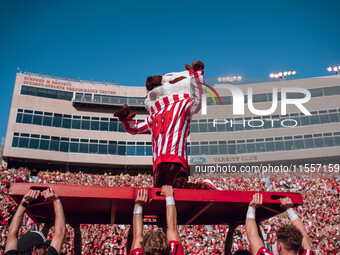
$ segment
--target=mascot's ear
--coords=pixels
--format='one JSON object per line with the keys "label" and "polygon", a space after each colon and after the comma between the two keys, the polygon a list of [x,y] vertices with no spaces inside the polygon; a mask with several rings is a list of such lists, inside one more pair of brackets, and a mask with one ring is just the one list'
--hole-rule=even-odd
{"label": "mascot's ear", "polygon": [[162,84],[162,76],[158,75],[154,75],[156,76],[151,76],[147,77],[147,79],[145,85],[147,90],[149,91],[156,87],[161,86]]}
{"label": "mascot's ear", "polygon": [[188,65],[190,64],[185,64],[185,68],[188,70],[192,69],[196,71],[196,70],[201,69],[203,70],[205,67],[203,62],[201,61],[194,61],[192,64],[192,66]]}

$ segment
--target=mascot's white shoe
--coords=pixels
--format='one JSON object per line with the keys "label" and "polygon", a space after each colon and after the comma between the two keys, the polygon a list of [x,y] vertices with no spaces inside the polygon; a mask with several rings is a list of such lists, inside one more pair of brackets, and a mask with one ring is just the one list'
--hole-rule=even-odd
{"label": "mascot's white shoe", "polygon": [[205,184],[210,188],[207,189],[212,190],[222,190],[222,188],[215,186],[211,180],[207,179],[206,179],[202,182]]}

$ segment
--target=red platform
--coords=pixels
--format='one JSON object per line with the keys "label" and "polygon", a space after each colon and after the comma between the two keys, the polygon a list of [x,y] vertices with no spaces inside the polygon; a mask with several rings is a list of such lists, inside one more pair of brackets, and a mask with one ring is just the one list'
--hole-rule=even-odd
{"label": "red platform", "polygon": [[[28,192],[30,188],[34,188],[43,190],[48,187],[52,188],[61,199],[63,204],[67,222],[71,223],[106,224],[131,224],[134,201],[140,188],[110,187],[52,184],[12,183],[10,189],[10,194],[15,201],[19,203],[24,195]],[[184,189],[175,189],[174,194],[178,216],[178,225],[189,225],[243,224],[245,220],[248,205],[252,197],[255,192],[237,191],[186,190]],[[302,195],[298,193],[274,192],[259,192],[263,194],[263,207],[259,208],[257,212],[257,219],[260,221],[274,216],[282,212],[278,198],[287,196],[291,198],[295,206],[303,204]],[[165,198],[159,194],[161,189],[155,188],[148,188],[149,196],[152,202],[144,207],[144,215],[157,216],[157,222],[152,224],[164,225],[165,221]],[[43,222],[54,219],[53,208],[52,203],[44,202],[42,198],[31,203],[27,209],[27,213],[37,222]]]}

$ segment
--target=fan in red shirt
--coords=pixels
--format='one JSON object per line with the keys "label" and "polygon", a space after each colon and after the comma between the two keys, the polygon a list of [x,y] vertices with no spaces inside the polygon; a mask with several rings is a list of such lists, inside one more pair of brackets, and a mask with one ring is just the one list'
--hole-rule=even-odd
{"label": "fan in red shirt", "polygon": [[[286,197],[280,199],[281,203],[281,207],[285,209],[288,216],[291,221],[292,225],[287,225],[279,228],[276,234],[277,238],[277,248],[279,255],[295,255],[299,253],[301,255],[313,255],[311,244],[308,234],[305,228],[303,223],[295,212],[293,208],[293,204],[290,198]],[[255,214],[256,208],[260,207],[263,203],[263,199],[262,194],[256,193],[253,198],[249,205],[246,221],[246,231],[248,239],[250,243],[253,254],[262,255],[274,255],[270,252],[264,247],[264,244],[258,233],[258,228],[255,219]]]}
{"label": "fan in red shirt", "polygon": [[156,254],[161,255],[165,254],[174,255],[184,255],[184,249],[181,243],[177,228],[177,213],[174,199],[173,194],[173,190],[172,186],[166,186],[168,185],[162,187],[162,192],[160,193],[166,197],[166,211],[167,231],[166,235],[160,231],[154,231],[152,230],[148,232],[143,236],[143,223],[142,206],[149,202],[148,193],[146,189],[138,191],[138,195],[135,201],[135,206],[133,218],[133,238],[131,250],[130,255],[152,255]]}

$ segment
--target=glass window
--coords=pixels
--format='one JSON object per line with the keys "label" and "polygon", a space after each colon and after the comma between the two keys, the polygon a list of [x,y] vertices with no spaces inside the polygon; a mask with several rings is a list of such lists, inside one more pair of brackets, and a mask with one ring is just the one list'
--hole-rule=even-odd
{"label": "glass window", "polygon": [[36,113],[33,117],[33,124],[37,125],[41,125],[42,123],[43,116],[42,115],[38,115]]}
{"label": "glass window", "polygon": [[335,145],[339,146],[340,144],[340,136],[336,136],[334,137]]}
{"label": "glass window", "polygon": [[106,144],[99,144],[99,154],[107,154],[108,152],[107,153],[108,145]]}
{"label": "glass window", "polygon": [[50,140],[42,139],[40,141],[40,145],[39,149],[44,150],[48,150],[49,148]]}
{"label": "glass window", "polygon": [[52,124],[52,117],[50,116],[46,116],[46,114],[43,118],[43,125],[46,126],[51,126]]}
{"label": "glass window", "polygon": [[320,124],[320,120],[318,115],[314,115],[310,116],[311,125],[312,124]]}
{"label": "glass window", "polygon": [[110,131],[118,132],[117,131],[118,124],[116,119],[110,119],[109,130]]}
{"label": "glass window", "polygon": [[53,122],[52,126],[55,127],[61,127],[62,121],[62,115],[60,114],[54,114]]}
{"label": "glass window", "polygon": [[80,119],[76,118],[75,117],[76,117],[75,115],[73,119],[72,122],[72,129],[80,129],[81,122]]}
{"label": "glass window", "polygon": [[218,147],[220,156],[222,154],[227,154],[228,153],[227,149],[227,145],[225,144],[219,144]]}
{"label": "glass window", "polygon": [[12,140],[12,147],[18,147],[18,144],[19,138],[14,136]]}
{"label": "glass window", "polygon": [[228,147],[228,153],[231,154],[236,154],[236,145],[232,144],[229,144]]}
{"label": "glass window", "polygon": [[50,89],[46,90],[46,96],[44,96],[48,98],[55,99],[57,96],[57,91],[55,90],[48,90]]}
{"label": "glass window", "polygon": [[275,143],[273,142],[267,142],[265,143],[266,149],[267,152],[275,151]]}
{"label": "glass window", "polygon": [[38,88],[37,91],[36,95],[39,97],[46,97],[46,90],[42,88]]}
{"label": "glass window", "polygon": [[89,147],[88,149],[89,146],[88,145],[90,144],[81,142],[80,144],[79,151],[81,153],[88,153],[89,151]]}
{"label": "glass window", "polygon": [[331,113],[333,114],[329,114],[330,122],[339,122],[339,117],[337,113]]}
{"label": "glass window", "polygon": [[67,141],[60,141],[60,151],[63,152],[69,152],[69,142]]}
{"label": "glass window", "polygon": [[226,131],[226,124],[218,124],[216,123],[215,125],[218,132],[222,132]]}
{"label": "glass window", "polygon": [[108,153],[112,155],[118,154],[117,153],[117,142],[113,141],[109,141],[109,151]]}
{"label": "glass window", "polygon": [[125,132],[124,128],[121,122],[119,122],[118,125],[118,132]]}
{"label": "glass window", "polygon": [[218,146],[216,145],[210,145],[210,155],[218,155]]}
{"label": "glass window", "polygon": [[313,148],[314,148],[314,142],[312,138],[308,139],[306,139],[304,140],[305,146],[306,149]]}
{"label": "glass window", "polygon": [[332,86],[334,87],[329,87],[323,88],[324,92],[324,94],[325,96],[338,95],[340,94],[340,86]]}
{"label": "glass window", "polygon": [[103,131],[108,131],[109,122],[107,121],[103,121],[103,119],[100,123],[100,130]]}
{"label": "glass window", "polygon": [[301,119],[301,125],[310,125],[310,121],[309,116],[303,116],[299,119]]}
{"label": "glass window", "polygon": [[214,128],[213,122],[209,122],[208,125],[208,132],[216,132],[216,124]]}
{"label": "glass window", "polygon": [[98,152],[98,143],[90,143],[89,147],[89,151],[90,153],[94,153],[97,154]]}
{"label": "glass window", "polygon": [[232,124],[234,126],[234,130],[236,131],[240,131],[244,130],[246,125],[248,124],[246,120],[246,122],[243,122],[243,120],[240,120],[239,119],[235,120]]}
{"label": "glass window", "polygon": [[285,141],[285,149],[288,150],[294,150],[295,149],[294,146],[294,142],[291,140],[287,140],[289,141]]}
{"label": "glass window", "polygon": [[321,88],[316,88],[314,89],[309,89],[309,90],[311,93],[311,97],[320,97],[324,94],[323,93]]}
{"label": "glass window", "polygon": [[334,146],[335,144],[333,137],[326,137],[324,138],[325,146]]}
{"label": "glass window", "polygon": [[140,156],[144,156],[144,149],[145,149],[144,145],[138,145],[136,148],[136,155]]}
{"label": "glass window", "polygon": [[77,153],[79,152],[79,142],[73,141],[71,141],[70,144],[70,152]]}
{"label": "glass window", "polygon": [[327,114],[324,114],[320,115],[320,122],[321,124],[325,124],[330,122],[329,115]]}
{"label": "glass window", "polygon": [[199,132],[207,132],[208,130],[207,123],[199,123]]}
{"label": "glass window", "polygon": [[294,148],[297,149],[304,149],[304,141],[301,139],[297,140],[294,140]]}
{"label": "glass window", "polygon": [[135,154],[136,146],[132,145],[128,145],[126,151],[126,155],[130,156],[134,156]]}
{"label": "glass window", "polygon": [[191,123],[190,126],[190,132],[193,133],[198,133],[198,123]]}
{"label": "glass window", "polygon": [[256,152],[256,148],[254,143],[251,143],[247,144],[247,151],[248,153],[252,153]]}
{"label": "glass window", "polygon": [[200,150],[199,146],[192,146],[191,144],[190,148],[191,152],[190,150],[190,155],[200,155]]}
{"label": "glass window", "polygon": [[244,144],[237,144],[237,153],[241,154],[242,153],[246,153],[246,145]]}
{"label": "glass window", "polygon": [[59,151],[59,146],[60,138],[58,137],[51,137],[50,148],[50,150],[55,151]]}
{"label": "glass window", "polygon": [[32,122],[33,117],[32,114],[30,114],[24,113],[22,123],[29,124],[33,123]]}
{"label": "glass window", "polygon": [[17,113],[16,120],[17,123],[22,123],[22,119],[23,115],[22,113]]}
{"label": "glass window", "polygon": [[27,137],[20,137],[19,142],[19,147],[22,148],[28,148],[29,140],[29,138]]}
{"label": "glass window", "polygon": [[315,147],[324,147],[324,139],[322,138],[316,138],[314,139]]}
{"label": "glass window", "polygon": [[209,155],[209,146],[207,145],[201,145],[201,154],[204,155]]}
{"label": "glass window", "polygon": [[259,152],[265,152],[265,144],[263,142],[259,142],[257,143],[256,144],[256,151]]}
{"label": "glass window", "polygon": [[152,146],[147,146],[145,147],[146,151],[146,155],[148,156],[152,156],[153,155],[152,150]]}
{"label": "glass window", "polygon": [[39,139],[37,138],[31,138],[29,144],[29,148],[34,149],[38,149],[39,147]]}
{"label": "glass window", "polygon": [[64,116],[62,120],[62,127],[65,128],[69,128],[67,129],[71,128],[71,118],[67,117]]}
{"label": "glass window", "polygon": [[285,149],[284,147],[284,143],[281,141],[276,141],[275,144],[276,151],[281,151]]}
{"label": "glass window", "polygon": [[90,119],[89,117],[85,117],[83,116],[81,124],[81,129],[90,130],[90,122],[89,118]]}
{"label": "glass window", "polygon": [[268,100],[268,93],[264,93],[262,94],[253,94],[253,103],[263,102],[267,102]]}
{"label": "glass window", "polygon": [[225,97],[221,97],[222,105],[231,105],[232,103],[232,97],[230,96],[223,96]]}
{"label": "glass window", "polygon": [[91,130],[99,130],[99,120],[92,118],[91,123]]}
{"label": "glass window", "polygon": [[118,155],[124,155],[122,156],[126,155],[126,144],[125,146],[124,142],[119,142],[118,145]]}

